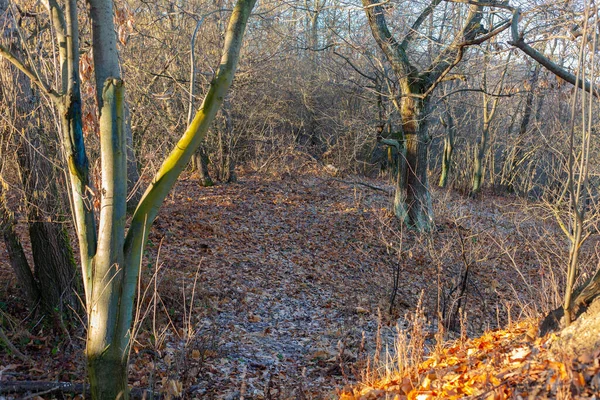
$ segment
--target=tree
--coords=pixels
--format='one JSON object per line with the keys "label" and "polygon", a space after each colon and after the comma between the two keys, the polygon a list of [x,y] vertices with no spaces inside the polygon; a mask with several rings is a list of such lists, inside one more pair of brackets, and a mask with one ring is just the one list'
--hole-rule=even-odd
{"label": "tree", "polygon": [[[5,188],[0,189],[0,222],[12,267],[16,274],[18,282],[24,292],[31,309],[37,308],[51,318],[56,327],[63,325],[63,320],[68,320],[72,310],[77,310],[79,303],[76,293],[76,267],[62,215],[65,207],[61,203],[61,182],[54,167],[50,149],[55,147],[55,140],[49,132],[45,132],[38,112],[42,107],[38,102],[39,95],[24,74],[0,59],[1,110],[12,121],[1,129],[3,145],[7,149],[12,146],[13,151],[7,151],[4,164],[15,152],[20,186],[23,191],[31,251],[33,263],[33,269],[28,260],[15,228],[15,222],[12,216],[14,207],[10,207]],[[5,37],[13,54],[25,55],[25,49],[21,46],[15,19],[8,17],[8,1],[0,0],[0,22],[5,28]],[[8,178],[6,171],[1,171],[0,178],[5,186]]]}
{"label": "tree", "polygon": [[[589,152],[592,129],[593,99],[600,97],[600,93],[595,86],[594,59],[597,48],[597,40],[596,27],[598,23],[597,7],[587,3],[583,14],[583,29],[574,34],[572,38],[583,37],[577,61],[579,68],[576,74],[557,64],[526,42],[518,26],[521,16],[521,8],[505,6],[513,13],[511,27],[512,45],[518,48],[549,71],[565,81],[570,83],[581,90],[581,100],[578,99],[580,91],[574,91],[572,103],[568,161],[567,165],[568,177],[559,201],[564,197],[568,198],[569,216],[570,221],[566,223],[559,218],[558,222],[569,241],[569,256],[563,306],[548,314],[541,325],[542,333],[557,328],[561,325],[567,326],[576,318],[594,301],[600,296],[600,269],[579,287],[575,288],[575,283],[579,275],[578,259],[581,247],[590,234],[585,216],[588,200],[588,188]],[[582,107],[582,121],[581,146],[577,153],[574,142],[575,108],[579,101]],[[591,48],[591,70],[585,66],[586,57],[584,50],[589,44]]]}
{"label": "tree", "polygon": [[473,172],[471,195],[476,196],[480,191],[483,180],[485,155],[487,150],[492,120],[494,119],[500,98],[499,96],[503,88],[506,75],[510,61],[511,53],[509,53],[505,61],[505,65],[499,81],[494,89],[494,93],[488,93],[488,70],[490,63],[489,47],[484,57],[484,62],[482,82],[483,120],[483,124],[480,137],[475,148]]}
{"label": "tree", "polygon": [[[0,55],[15,65],[53,102],[61,118],[62,142],[69,173],[73,214],[79,245],[88,321],[86,352],[92,397],[96,399],[128,398],[127,373],[133,305],[137,286],[140,263],[148,232],[164,200],[204,137],[225,97],[233,79],[247,22],[256,0],[238,0],[234,8],[227,28],[221,61],[210,87],[194,118],[162,165],[142,197],[133,214],[129,229],[126,233],[127,161],[125,124],[124,81],[119,77],[116,38],[112,16],[113,4],[112,0],[89,0],[97,81],[102,89],[99,125],[100,129],[102,181],[97,195],[91,187],[89,165],[82,128],[79,64],[78,21],[76,0],[66,0],[64,11],[55,0],[49,0],[47,5],[58,44],[62,81],[59,90],[52,89],[41,77],[34,67],[18,58],[5,47],[0,46]],[[96,231],[93,196],[100,196],[99,227]]]}
{"label": "tree", "polygon": [[435,88],[444,80],[449,78],[448,74],[461,61],[466,47],[473,45],[480,44],[509,27],[506,21],[487,30],[482,27],[484,5],[492,5],[496,4],[474,2],[468,6],[468,12],[460,30],[453,36],[451,41],[434,56],[428,66],[420,70],[410,58],[408,53],[410,46],[414,46],[420,36],[419,29],[443,0],[433,0],[419,15],[408,29],[402,41],[398,42],[389,30],[386,20],[386,12],[382,4],[373,0],[362,0],[363,5],[373,36],[389,62],[399,84],[399,97],[395,103],[401,117],[402,129],[395,138],[398,148],[402,148],[396,182],[396,192],[394,202],[394,212],[398,218],[419,231],[431,230],[433,223],[428,177],[428,151],[430,140],[427,129],[427,120],[429,112],[429,99]]}

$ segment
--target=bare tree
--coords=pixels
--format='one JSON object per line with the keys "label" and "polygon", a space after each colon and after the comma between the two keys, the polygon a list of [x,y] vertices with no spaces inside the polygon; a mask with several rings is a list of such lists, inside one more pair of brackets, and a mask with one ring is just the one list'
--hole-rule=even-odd
{"label": "bare tree", "polygon": [[428,180],[428,149],[430,141],[427,129],[430,96],[440,82],[449,78],[448,74],[461,61],[466,47],[484,42],[490,38],[508,28],[509,24],[505,21],[487,30],[482,25],[484,6],[478,2],[468,5],[468,11],[461,28],[452,37],[450,43],[442,47],[426,68],[419,70],[409,56],[410,48],[420,36],[419,28],[443,1],[433,0],[418,16],[401,41],[397,41],[390,31],[386,21],[386,11],[383,5],[373,0],[363,0],[363,4],[373,36],[389,62],[399,82],[399,91],[396,106],[402,118],[402,132],[395,138],[398,148],[402,148],[399,171],[396,182],[396,193],[394,201],[394,212],[398,218],[418,230],[422,231],[432,229],[433,219]]}
{"label": "bare tree", "polygon": [[47,4],[58,44],[62,81],[59,90],[51,88],[31,63],[23,61],[4,46],[0,46],[0,55],[20,70],[51,99],[60,114],[63,131],[63,145],[71,183],[71,200],[79,245],[88,321],[86,352],[92,397],[96,399],[128,398],[127,372],[131,339],[132,313],[142,255],[148,232],[164,200],[204,137],[222,103],[234,77],[247,21],[256,0],[239,0],[233,10],[226,33],[221,61],[210,88],[190,125],[164,162],[141,199],[132,217],[129,229],[126,233],[127,161],[124,92],[124,84],[118,75],[118,55],[112,15],[113,2],[109,0],[94,0],[90,2],[92,22],[94,53],[98,52],[96,62],[107,62],[109,66],[96,65],[95,74],[103,77],[96,82],[103,84],[99,126],[100,132],[102,179],[99,191],[100,203],[99,227],[96,231],[96,218],[92,202],[95,194],[90,182],[90,172],[83,131],[79,72],[78,13],[76,0],[67,0],[64,10],[56,1],[50,0]]}
{"label": "bare tree", "polygon": [[[2,222],[5,240],[13,268],[32,308],[39,305],[42,311],[53,319],[56,326],[62,325],[62,321],[79,308],[76,291],[76,269],[63,215],[65,207],[61,203],[61,180],[54,165],[58,160],[52,157],[50,149],[57,146],[53,134],[45,131],[43,119],[39,113],[42,107],[39,103],[39,95],[26,76],[4,60],[0,60],[0,83],[2,87],[0,111],[5,122],[0,130],[5,151],[11,146],[17,156],[13,161],[17,164],[24,202],[33,263],[30,267],[14,227],[15,223],[5,188],[1,194]],[[15,9],[9,7],[8,1],[0,0],[0,26],[4,27],[4,37],[12,53],[22,56],[26,53],[19,40],[20,28],[14,15]],[[0,175],[5,186],[8,178],[6,163],[13,157],[6,153],[3,169]]]}

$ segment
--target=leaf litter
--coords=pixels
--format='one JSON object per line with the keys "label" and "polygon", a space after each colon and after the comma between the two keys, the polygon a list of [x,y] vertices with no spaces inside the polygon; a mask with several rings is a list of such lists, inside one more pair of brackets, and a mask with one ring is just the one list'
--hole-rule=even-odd
{"label": "leaf litter", "polygon": [[[535,248],[547,237],[548,229],[516,199],[489,196],[487,205],[444,190],[434,194],[438,225],[434,245],[430,246],[411,232],[402,232],[389,211],[390,196],[368,187],[333,179],[321,172],[307,171],[301,174],[272,175],[242,174],[240,183],[201,188],[192,176],[181,180],[167,200],[149,236],[143,271],[140,322],[131,355],[130,384],[135,387],[150,387],[170,398],[258,399],[317,398],[486,398],[553,398],[568,390],[584,397],[598,389],[598,353],[567,360],[547,351],[553,337],[537,338],[529,333],[535,322],[511,323],[506,330],[489,330],[511,322],[511,316],[523,312],[522,304],[536,304],[540,296],[531,290],[547,275],[538,261],[549,255],[556,256],[556,248]],[[393,348],[399,334],[412,324],[403,314],[413,310],[423,292],[428,322],[422,326],[424,346],[436,348],[437,316],[439,297],[448,296],[454,283],[458,282],[465,260],[474,266],[465,296],[466,336],[479,338],[446,342],[440,351],[427,350],[428,358],[409,374],[360,385],[361,375],[377,351]],[[16,361],[7,354],[0,355],[0,380],[59,380],[80,381],[84,375],[81,338],[71,338],[70,345],[53,354],[52,343],[32,339],[35,334],[13,328],[9,335],[33,361],[36,368]],[[399,266],[401,280],[392,313],[388,313],[393,270]],[[18,297],[9,273],[2,275],[3,296]],[[390,191],[392,187],[377,180],[349,177]],[[27,312],[11,301],[7,313],[24,316]],[[466,249],[458,246],[457,231],[466,238]],[[1,270],[10,268],[3,253]],[[44,336],[43,328],[33,328],[38,337]],[[510,256],[518,263],[519,275]]]}

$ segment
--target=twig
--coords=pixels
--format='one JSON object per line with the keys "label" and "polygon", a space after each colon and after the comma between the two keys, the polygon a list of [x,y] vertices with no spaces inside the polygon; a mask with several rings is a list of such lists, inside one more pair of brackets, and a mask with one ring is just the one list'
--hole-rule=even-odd
{"label": "twig", "polygon": [[3,341],[11,352],[20,359],[25,362],[30,362],[31,360],[29,357],[20,352],[8,338],[1,327],[0,328],[0,340]]}

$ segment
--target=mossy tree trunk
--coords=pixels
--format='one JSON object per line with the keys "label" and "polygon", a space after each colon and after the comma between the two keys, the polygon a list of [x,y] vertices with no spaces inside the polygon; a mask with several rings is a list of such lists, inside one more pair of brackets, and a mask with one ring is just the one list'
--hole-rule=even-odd
{"label": "mossy tree trunk", "polygon": [[445,129],[444,144],[442,156],[442,167],[438,186],[443,188],[447,187],[448,177],[452,169],[452,157],[454,149],[456,134],[456,128],[453,116],[448,104],[446,104],[446,108],[443,115],[440,120]]}
{"label": "mossy tree trunk", "polygon": [[411,95],[403,96],[400,101],[400,111],[402,119],[403,137],[403,151],[399,153],[399,161],[398,178],[396,182],[394,205],[394,213],[402,221],[419,231],[427,231],[433,227],[433,215],[431,197],[428,180],[428,155],[430,140],[427,130],[427,100],[421,99],[422,89],[418,86],[410,84],[409,78],[400,82],[404,92]]}

